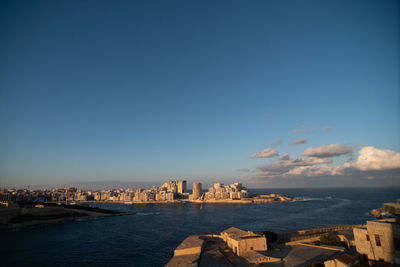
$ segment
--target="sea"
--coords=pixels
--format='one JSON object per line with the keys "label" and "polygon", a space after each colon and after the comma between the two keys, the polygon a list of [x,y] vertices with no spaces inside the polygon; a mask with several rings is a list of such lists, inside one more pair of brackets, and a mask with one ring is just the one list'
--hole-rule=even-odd
{"label": "sea", "polygon": [[187,236],[197,234],[217,234],[232,226],[260,233],[267,231],[277,232],[343,224],[362,224],[374,218],[369,215],[370,210],[381,207],[384,202],[395,202],[400,196],[400,187],[389,188],[332,188],[310,189],[256,189],[250,190],[252,194],[265,194],[274,193],[304,198],[303,200],[292,202],[252,204],[196,204],[192,203],[174,204],[93,204],[90,205],[113,210],[135,212],[131,215],[108,217],[36,226],[15,230],[0,230],[0,266],[164,266],[173,255],[173,251]]}

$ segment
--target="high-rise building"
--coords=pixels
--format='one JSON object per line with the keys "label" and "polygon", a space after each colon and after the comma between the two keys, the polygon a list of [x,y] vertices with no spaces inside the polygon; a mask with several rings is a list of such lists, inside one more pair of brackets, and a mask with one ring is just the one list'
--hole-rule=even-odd
{"label": "high-rise building", "polygon": [[187,182],[184,180],[180,180],[182,181],[177,181],[177,192],[181,194],[186,193],[187,189]]}
{"label": "high-rise building", "polygon": [[193,199],[197,199],[201,198],[202,194],[202,187],[201,183],[193,183],[193,190],[192,195],[193,193]]}
{"label": "high-rise building", "polygon": [[161,187],[162,188],[166,188],[164,189],[168,192],[177,193],[181,194],[186,193],[187,189],[187,182],[184,180],[180,180],[182,181],[172,181],[164,183]]}

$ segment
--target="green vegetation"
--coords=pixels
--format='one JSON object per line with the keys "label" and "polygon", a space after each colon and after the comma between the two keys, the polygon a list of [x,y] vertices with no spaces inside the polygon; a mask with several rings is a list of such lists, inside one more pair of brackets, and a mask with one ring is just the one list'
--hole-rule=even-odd
{"label": "green vegetation", "polygon": [[392,206],[384,205],[383,208],[384,211],[389,213],[392,214],[399,214],[400,212],[399,210],[396,210],[396,208]]}
{"label": "green vegetation", "polygon": [[8,221],[11,223],[20,223],[32,221],[47,220],[51,220],[65,218],[71,218],[87,216],[87,214],[86,213],[74,212],[70,213],[66,212],[68,213],[55,214],[41,215],[23,214],[13,217]]}
{"label": "green vegetation", "polygon": [[338,237],[336,236],[326,235],[321,235],[319,241],[312,242],[316,245],[321,246],[331,246],[342,247],[346,247],[345,243],[340,241]]}

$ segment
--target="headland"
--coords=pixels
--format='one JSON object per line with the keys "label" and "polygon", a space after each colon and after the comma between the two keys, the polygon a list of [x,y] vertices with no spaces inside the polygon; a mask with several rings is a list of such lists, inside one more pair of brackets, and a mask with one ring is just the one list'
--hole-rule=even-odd
{"label": "headland", "polygon": [[301,200],[300,198],[276,194],[254,196],[250,194],[249,190],[240,183],[236,182],[229,185],[225,185],[221,183],[216,183],[205,192],[203,192],[201,183],[193,183],[193,188],[191,193],[187,188],[187,182],[184,180],[167,182],[158,187],[155,186],[148,189],[136,188],[123,189],[99,190],[95,191],[91,190],[79,190],[73,187],[48,190],[8,189],[0,191],[0,202],[6,203],[7,201],[20,202],[24,203],[28,202],[37,203],[60,203],[64,204],[83,203],[108,203],[131,204],[154,204],[177,203],[185,203],[189,202],[203,204],[241,204],[264,203],[271,203]]}
{"label": "headland", "polygon": [[202,191],[201,183],[194,183],[192,193],[188,193],[186,180],[165,182],[162,186],[145,189],[138,188],[132,189],[102,190],[98,191],[84,190],[78,190],[75,188],[62,188],[50,190],[5,189],[0,192],[0,229],[16,228],[65,221],[86,219],[127,214],[128,213],[118,212],[88,206],[90,203],[111,204],[182,204],[186,203],[203,204],[243,204],[274,203],[301,200],[298,198],[276,194],[254,196],[250,195],[249,190],[240,183],[237,182],[229,185],[225,185],[221,183],[216,183],[205,192]]}
{"label": "headland", "polygon": [[126,215],[131,213],[113,211],[111,210],[90,207],[86,205],[71,205],[51,203],[16,203],[8,202],[7,205],[0,205],[0,229],[8,229],[21,228],[31,226],[62,222],[66,221],[91,219],[103,217]]}

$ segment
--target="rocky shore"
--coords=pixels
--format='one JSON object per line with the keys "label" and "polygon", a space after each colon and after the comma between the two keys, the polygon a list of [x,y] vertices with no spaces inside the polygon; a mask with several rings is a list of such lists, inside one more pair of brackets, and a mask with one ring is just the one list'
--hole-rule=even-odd
{"label": "rocky shore", "polygon": [[382,207],[380,208],[375,209],[371,211],[370,210],[370,215],[371,215],[377,218],[391,217],[396,216],[400,216],[400,199],[398,199],[397,202],[391,203],[384,203]]}

